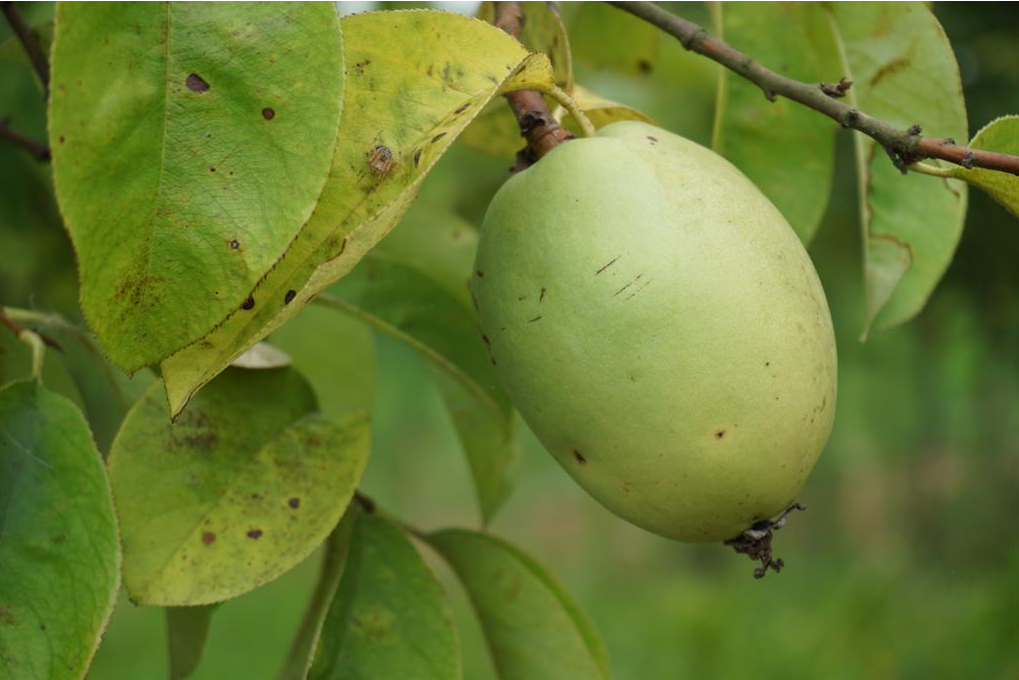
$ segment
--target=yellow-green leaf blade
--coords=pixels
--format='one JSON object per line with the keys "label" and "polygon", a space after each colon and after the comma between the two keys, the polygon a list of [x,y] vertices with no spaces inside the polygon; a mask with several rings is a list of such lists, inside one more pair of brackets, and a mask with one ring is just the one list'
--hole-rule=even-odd
{"label": "yellow-green leaf blade", "polygon": [[110,455],[110,473],[122,529],[125,585],[135,602],[171,606],[206,604],[233,597],[272,580],[293,567],[317,547],[336,524],[363,471],[370,445],[367,418],[357,413],[335,420],[316,413],[311,387],[290,368],[251,370],[233,368],[225,372],[174,424],[170,422],[169,411],[157,382],[127,416]]}
{"label": "yellow-green leaf blade", "polygon": [[244,302],[311,213],[327,175],[340,114],[342,75],[339,29],[332,4],[172,3],[60,3],[57,12],[50,104],[50,134],[58,201],[78,256],[83,311],[113,361],[129,372],[153,363],[206,334]]}
{"label": "yellow-green leaf blade", "polygon": [[465,127],[492,98],[507,89],[547,87],[552,83],[551,67],[543,55],[529,54],[520,44],[495,27],[474,19],[444,12],[415,10],[351,15],[342,19],[346,71],[343,112],[331,173],[316,210],[282,258],[253,292],[250,307],[239,311],[209,335],[161,363],[173,412],[179,412],[190,396],[245,349],[293,316],[312,296],[349,272],[361,257],[389,232],[413,201],[420,183]]}
{"label": "yellow-green leaf blade", "polygon": [[15,382],[0,392],[0,563],[0,677],[24,680],[78,680],[84,676],[113,608],[119,585],[120,550],[109,485],[102,462],[83,416],[71,402],[46,390],[37,381]]}
{"label": "yellow-green leaf blade", "polygon": [[452,529],[430,534],[428,541],[452,567],[469,595],[482,626],[501,680],[607,680],[610,676],[607,653],[600,636],[587,617],[554,578],[538,563],[512,546],[488,534]]}
{"label": "yellow-green leaf blade", "polygon": [[[986,192],[1014,216],[1019,218],[1019,177],[1011,174],[979,168],[966,169],[959,166],[952,166],[949,171],[955,177],[980,188]],[[1019,115],[1013,114],[997,118],[979,131],[968,145],[972,148],[1015,155],[1019,155]]]}
{"label": "yellow-green leaf blade", "polygon": [[459,680],[461,673],[459,642],[449,605],[440,585],[415,548],[399,528],[372,514],[359,511],[343,576],[325,618],[308,678],[312,680],[359,680],[371,678],[399,678],[403,680]]}
{"label": "yellow-green leaf blade", "polygon": [[[966,208],[966,185],[961,182],[911,173],[903,177],[872,139],[857,133],[855,139],[864,245],[866,305],[864,332],[889,328],[913,318],[922,308],[950,262],[961,234]],[[967,121],[958,68],[949,41],[929,8],[918,2],[833,4],[828,6],[846,76],[854,82],[846,100],[869,114],[904,129],[921,121],[926,135],[964,139],[967,135]]]}
{"label": "yellow-green leaf blade", "polygon": [[[809,243],[819,224],[826,207],[833,177],[835,133],[837,127],[830,120],[795,102],[782,98],[769,102],[759,87],[719,66],[719,82],[712,147],[746,174],[779,209],[804,243]],[[716,3],[716,31],[731,45],[785,75],[805,82],[838,81],[842,73],[824,10],[818,3]]]}

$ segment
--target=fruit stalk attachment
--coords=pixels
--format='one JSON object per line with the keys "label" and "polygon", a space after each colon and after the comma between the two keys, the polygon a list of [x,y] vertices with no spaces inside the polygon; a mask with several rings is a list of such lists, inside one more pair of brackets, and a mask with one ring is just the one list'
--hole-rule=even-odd
{"label": "fruit stalk attachment", "polygon": [[772,556],[772,541],[774,532],[782,528],[785,524],[789,515],[796,510],[806,510],[805,506],[798,503],[794,503],[773,520],[765,520],[757,522],[737,537],[724,542],[725,545],[730,546],[739,554],[746,554],[752,561],[761,561],[761,566],[755,569],[753,573],[755,579],[760,579],[765,576],[769,568],[778,573],[784,566],[784,560]]}

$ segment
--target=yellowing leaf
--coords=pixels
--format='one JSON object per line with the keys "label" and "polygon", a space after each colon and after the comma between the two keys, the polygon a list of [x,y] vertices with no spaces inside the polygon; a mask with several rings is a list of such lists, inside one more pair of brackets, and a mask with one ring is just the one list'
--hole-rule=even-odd
{"label": "yellowing leaf", "polygon": [[36,380],[12,383],[0,391],[0,634],[0,676],[6,680],[75,680],[83,678],[114,606],[119,586],[120,551],[109,485],[101,460],[83,416],[69,400],[48,391]]}
{"label": "yellowing leaf", "polygon": [[[856,133],[855,142],[864,241],[866,304],[864,335],[871,329],[886,329],[909,320],[921,310],[949,264],[961,234],[966,206],[966,185],[955,180],[945,180],[914,173],[902,176],[872,139]],[[847,94],[847,102],[871,115],[903,128],[922,121],[925,135],[965,139],[967,124],[958,68],[949,41],[931,11],[919,2],[834,4],[828,5],[845,76],[855,83]]]}
{"label": "yellowing leaf", "polygon": [[437,11],[405,11],[356,14],[343,18],[345,78],[343,114],[330,175],[314,213],[278,263],[259,284],[248,303],[207,336],[161,363],[172,413],[179,413],[191,395],[247,348],[293,316],[315,293],[343,276],[395,225],[414,199],[419,184],[458,135],[495,95],[513,89],[546,89],[552,85],[551,66],[543,55],[530,54],[506,33],[475,19]]}
{"label": "yellowing leaf", "polygon": [[[948,171],[955,177],[984,190],[1014,216],[1019,217],[1019,177],[1011,174],[974,167],[970,170],[959,166],[951,166]],[[997,118],[980,130],[969,144],[971,148],[1010,154],[1019,156],[1019,115],[1009,115]]]}
{"label": "yellowing leaf", "polygon": [[58,5],[53,56],[49,125],[57,198],[78,257],[83,312],[110,358],[128,373],[155,363],[206,334],[232,312],[243,307],[252,290],[277,261],[314,208],[329,170],[340,111],[342,82],[340,34],[334,6],[328,3],[62,3]]}
{"label": "yellowing leaf", "polygon": [[173,423],[157,382],[127,416],[108,460],[124,548],[124,584],[137,603],[170,606],[208,604],[239,595],[274,579],[304,559],[336,525],[361,476],[368,455],[369,433],[366,418],[358,413],[335,419],[316,413],[311,387],[291,368],[253,370],[231,368],[216,380],[178,421]]}
{"label": "yellowing leaf", "polygon": [[[751,179],[782,213],[804,243],[809,243],[825,211],[833,177],[836,123],[785,97],[769,102],[759,87],[719,66],[719,82],[712,146]],[[716,3],[716,32],[730,44],[756,60],[785,75],[805,82],[838,81],[842,73],[824,10],[818,3]]]}

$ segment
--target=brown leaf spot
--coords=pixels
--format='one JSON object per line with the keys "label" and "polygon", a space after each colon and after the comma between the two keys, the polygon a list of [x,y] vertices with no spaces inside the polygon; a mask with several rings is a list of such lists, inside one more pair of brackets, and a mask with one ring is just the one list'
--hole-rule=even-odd
{"label": "brown leaf spot", "polygon": [[422,153],[422,149],[418,148],[415,152],[413,156],[413,162],[416,168],[419,164]]}
{"label": "brown leaf spot", "polygon": [[259,539],[262,535],[262,530],[258,529],[253,529],[248,531],[246,535],[250,538],[255,540]]}
{"label": "brown leaf spot", "polygon": [[201,77],[195,73],[191,73],[186,79],[185,83],[189,90],[196,92],[204,92],[210,90],[210,85]]}
{"label": "brown leaf spot", "polygon": [[454,111],[454,114],[458,114],[457,115],[462,113],[472,105],[470,104],[472,103],[468,102],[462,105]]}
{"label": "brown leaf spot", "polygon": [[291,289],[286,292],[284,299],[284,304],[288,304],[294,299],[296,295],[296,291]]}
{"label": "brown leaf spot", "polygon": [[239,240],[235,239],[231,239],[228,243],[229,247],[234,250],[236,250],[240,247],[240,243]]}
{"label": "brown leaf spot", "polygon": [[726,430],[722,429],[718,429],[714,434],[715,438],[719,440],[723,439],[724,438],[726,434]]}
{"label": "brown leaf spot", "polygon": [[275,116],[275,112],[273,108],[269,107],[264,107],[261,112],[262,116],[265,120],[272,120]]}
{"label": "brown leaf spot", "polygon": [[249,296],[241,305],[241,309],[246,310],[250,310],[254,308],[255,302],[253,296]]}
{"label": "brown leaf spot", "polygon": [[442,139],[446,134],[447,133],[443,132],[436,135],[432,138],[431,143],[436,143]]}
{"label": "brown leaf spot", "polygon": [[637,62],[637,67],[640,73],[645,75],[650,74],[653,69],[652,64],[646,60],[642,59]]}
{"label": "brown leaf spot", "polygon": [[288,500],[288,506],[293,509],[299,508],[300,504],[300,499],[297,497],[293,497]]}
{"label": "brown leaf spot", "polygon": [[367,155],[367,162],[372,171],[377,175],[385,175],[390,171],[395,162],[393,153],[391,149],[384,145],[376,145]]}
{"label": "brown leaf spot", "polygon": [[210,545],[216,541],[216,535],[212,532],[207,531],[202,534],[202,542],[206,545]]}

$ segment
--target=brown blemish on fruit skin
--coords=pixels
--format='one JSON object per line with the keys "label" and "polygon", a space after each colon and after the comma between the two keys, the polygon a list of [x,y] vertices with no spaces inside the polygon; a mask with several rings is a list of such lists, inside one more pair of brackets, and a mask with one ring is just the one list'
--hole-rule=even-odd
{"label": "brown blemish on fruit skin", "polygon": [[541,303],[546,295],[546,290],[543,286],[540,290],[539,301],[539,303]]}
{"label": "brown blemish on fruit skin", "polygon": [[288,506],[293,509],[299,508],[300,504],[300,499],[297,497],[293,497],[288,500]]}
{"label": "brown blemish on fruit skin", "polygon": [[528,323],[532,323],[537,321],[541,319],[542,317],[543,316],[539,314],[533,318],[528,320]]}
{"label": "brown blemish on fruit skin", "polygon": [[436,135],[432,138],[431,143],[436,143],[442,139],[446,134],[447,133],[443,132]]}
{"label": "brown blemish on fruit skin", "polygon": [[261,537],[263,532],[259,529],[252,529],[247,532],[247,537],[251,539],[257,540]]}
{"label": "brown blemish on fruit skin", "polygon": [[413,156],[413,162],[416,168],[419,164],[422,152],[422,149],[418,148],[415,152]]}
{"label": "brown blemish on fruit skin", "polygon": [[485,276],[484,272],[478,270],[477,269],[476,274],[479,278],[483,278]]}
{"label": "brown blemish on fruit skin", "polygon": [[216,539],[216,535],[212,532],[207,531],[202,534],[202,542],[206,545],[210,545],[214,543]]}
{"label": "brown blemish on fruit skin", "polygon": [[284,304],[288,304],[293,301],[296,295],[296,291],[292,289],[286,292],[284,299]]}
{"label": "brown blemish on fruit skin", "polygon": [[196,73],[192,73],[187,76],[185,83],[189,90],[196,92],[205,92],[210,89],[210,85]]}
{"label": "brown blemish on fruit skin", "polygon": [[715,431],[714,435],[716,439],[720,440],[724,438],[726,434],[726,430],[722,429]]}
{"label": "brown blemish on fruit skin", "polygon": [[615,263],[615,262],[619,260],[619,255],[604,265],[596,271],[595,276],[600,274]]}
{"label": "brown blemish on fruit skin", "polygon": [[576,461],[581,464],[586,464],[587,460],[585,456],[577,449],[572,449],[572,454]]}
{"label": "brown blemish on fruit skin", "polygon": [[261,112],[262,116],[265,120],[272,120],[275,116],[275,112],[273,108],[269,107],[264,107]]}
{"label": "brown blemish on fruit skin", "polygon": [[240,245],[240,244],[239,240],[235,239],[233,239],[228,242],[228,246],[232,249],[235,250],[239,249]]}
{"label": "brown blemish on fruit skin", "polygon": [[241,305],[241,309],[246,310],[250,310],[254,308],[255,302],[253,296],[249,296]]}

